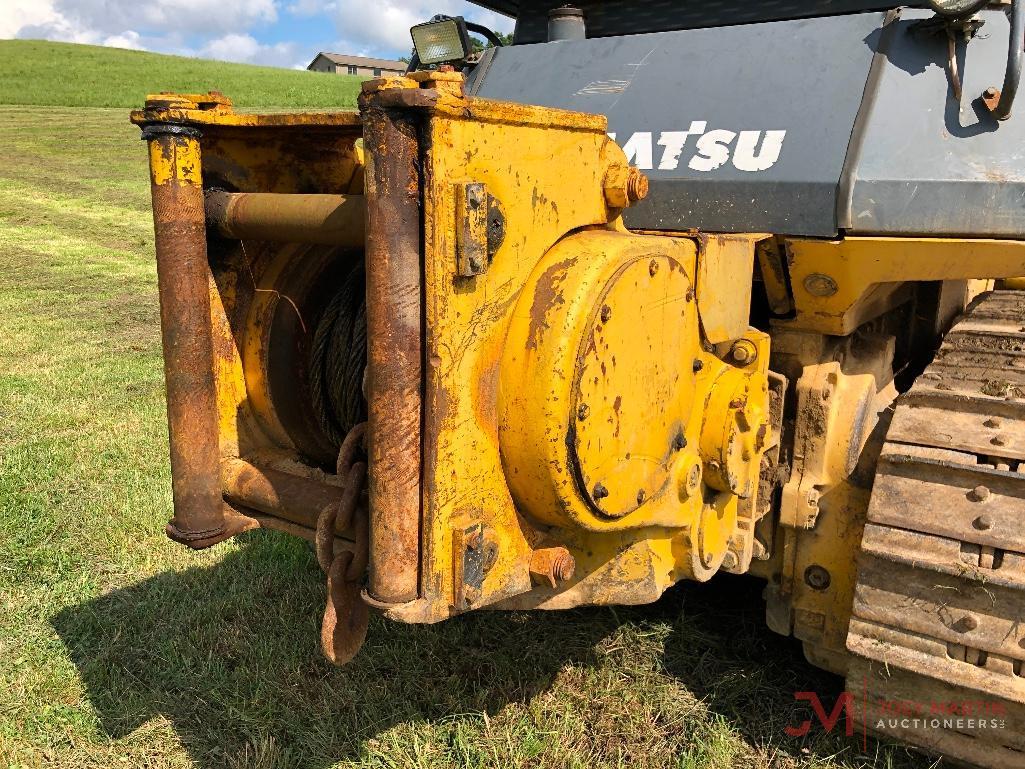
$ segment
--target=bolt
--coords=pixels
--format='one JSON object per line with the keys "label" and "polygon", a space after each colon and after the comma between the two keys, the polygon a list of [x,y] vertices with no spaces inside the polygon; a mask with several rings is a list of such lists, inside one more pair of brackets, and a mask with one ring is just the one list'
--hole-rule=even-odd
{"label": "bolt", "polygon": [[564,582],[573,578],[575,571],[575,560],[571,553],[564,547],[553,547],[535,549],[531,555],[529,566],[529,571],[533,582],[548,582],[552,588],[556,588],[560,582]]}
{"label": "bolt", "polygon": [[694,373],[700,372],[704,366],[703,362],[699,359],[694,359],[692,366],[692,369]]}
{"label": "bolt", "polygon": [[992,417],[983,422],[984,426],[991,428],[996,428],[1000,427],[1002,423],[1000,419],[996,417]]}
{"label": "bolt", "polygon": [[649,264],[649,275],[653,277],[658,273],[659,267],[658,262],[654,259],[652,259]]}
{"label": "bolt", "polygon": [[589,406],[585,403],[581,403],[578,408],[577,415],[578,419],[582,421],[587,419],[589,412]]}
{"label": "bolt", "polygon": [[990,491],[986,486],[980,485],[972,490],[969,495],[972,500],[978,502],[985,502],[990,496]]}
{"label": "bolt", "polygon": [[637,495],[637,504],[639,505],[643,504],[644,500],[645,500],[646,494],[645,490],[643,488],[638,490]]}
{"label": "bolt", "polygon": [[649,184],[646,176],[635,168],[616,164],[607,169],[603,182],[603,191],[607,205],[613,209],[624,209],[647,196]]}
{"label": "bolt", "polygon": [[612,310],[610,306],[606,305],[603,305],[600,312],[600,318],[603,323],[607,323],[610,319],[612,314]]}
{"label": "bolt", "polygon": [[962,631],[974,631],[978,626],[978,622],[977,618],[971,615],[966,615],[957,624]]}
{"label": "bolt", "polygon": [[982,515],[973,520],[973,525],[977,530],[984,531],[988,530],[992,528],[992,520],[990,516],[986,515]]}
{"label": "bolt", "polygon": [[634,203],[645,198],[649,190],[649,182],[647,176],[632,166],[628,171],[627,184],[627,196],[630,202]]}
{"label": "bolt", "polygon": [[803,282],[803,286],[808,293],[814,296],[823,298],[832,296],[836,294],[838,290],[838,286],[835,280],[829,276],[819,273],[813,273],[806,276]]}
{"label": "bolt", "polygon": [[990,443],[996,446],[1002,446],[1006,445],[1006,437],[1002,435],[997,435],[990,439]]}
{"label": "bolt", "polygon": [[994,87],[988,87],[984,92],[984,97],[990,99],[994,98],[999,94],[998,90]]}
{"label": "bolt", "polygon": [[753,361],[757,354],[756,350],[752,344],[746,340],[740,340],[734,344],[731,350],[731,356],[735,362],[745,365]]}
{"label": "bolt", "polygon": [[739,560],[736,554],[731,551],[727,551],[724,556],[722,567],[727,570],[731,570],[735,568],[739,565]]}
{"label": "bolt", "polygon": [[605,498],[609,496],[609,491],[599,481],[594,487],[592,492],[592,496],[595,501],[598,501]]}
{"label": "bolt", "polygon": [[826,569],[818,565],[814,564],[805,569],[804,580],[809,586],[816,590],[825,590],[831,585],[831,575]]}
{"label": "bolt", "polygon": [[679,431],[673,440],[672,444],[673,450],[681,450],[687,446],[687,440],[682,431]]}

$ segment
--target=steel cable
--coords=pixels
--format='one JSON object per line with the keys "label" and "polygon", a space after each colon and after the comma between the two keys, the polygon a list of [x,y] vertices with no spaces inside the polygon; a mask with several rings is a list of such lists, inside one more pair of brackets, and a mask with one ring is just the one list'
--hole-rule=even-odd
{"label": "steel cable", "polygon": [[310,356],[310,385],[314,409],[318,422],[330,440],[340,445],[352,428],[366,419],[366,407],[362,390],[362,385],[367,356],[366,332],[365,277],[364,266],[360,260],[347,275],[339,291],[327,306],[316,328]]}

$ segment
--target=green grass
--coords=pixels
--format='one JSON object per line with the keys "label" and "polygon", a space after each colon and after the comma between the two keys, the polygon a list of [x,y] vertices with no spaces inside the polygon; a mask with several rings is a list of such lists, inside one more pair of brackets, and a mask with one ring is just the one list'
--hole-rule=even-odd
{"label": "green grass", "polygon": [[0,40],[0,104],[11,104],[96,107],[141,107],[146,94],[166,91],[193,93],[219,90],[230,98],[237,107],[298,107],[315,109],[353,107],[363,78],[221,62],[102,47],[29,40]]}
{"label": "green grass", "polygon": [[254,532],[199,554],[169,543],[162,531],[171,510],[155,273],[144,147],[123,109],[0,106],[0,767],[321,768],[334,766],[403,767],[675,767],[679,769],[920,767],[924,759],[870,742],[864,757],[858,742],[813,731],[806,740],[788,738],[782,729],[809,716],[794,700],[793,691],[814,689],[829,703],[843,682],[806,664],[797,644],[765,629],[759,583],[731,578],[679,587],[653,606],[549,613],[474,614],[433,626],[405,626],[372,618],[367,645],[350,666],[333,669],[319,653],[319,619],[325,596],[322,574],[303,543],[272,532]]}

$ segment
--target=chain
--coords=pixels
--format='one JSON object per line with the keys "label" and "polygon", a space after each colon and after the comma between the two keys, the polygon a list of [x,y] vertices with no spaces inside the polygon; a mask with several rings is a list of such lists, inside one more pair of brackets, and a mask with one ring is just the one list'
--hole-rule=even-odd
{"label": "chain", "polygon": [[[339,451],[336,469],[338,476],[345,479],[343,495],[338,504],[324,509],[317,519],[315,544],[318,563],[327,576],[327,600],[321,631],[321,640],[324,653],[333,664],[343,665],[353,658],[364,642],[368,621],[368,609],[361,596],[361,581],[368,563],[369,553],[367,509],[358,507],[367,479],[367,463],[356,458],[362,452],[367,425],[364,421],[352,428],[343,441]],[[353,533],[354,548],[335,553],[335,531],[351,529]]]}

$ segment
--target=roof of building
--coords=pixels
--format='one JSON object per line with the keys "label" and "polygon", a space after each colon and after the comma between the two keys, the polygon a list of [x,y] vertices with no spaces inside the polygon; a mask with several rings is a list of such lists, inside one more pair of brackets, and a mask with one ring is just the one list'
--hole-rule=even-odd
{"label": "roof of building", "polygon": [[353,65],[365,67],[398,70],[405,70],[408,64],[400,60],[392,60],[340,54],[325,52],[320,52],[313,60],[309,66],[312,66],[315,61],[322,56],[326,58],[337,65]]}

